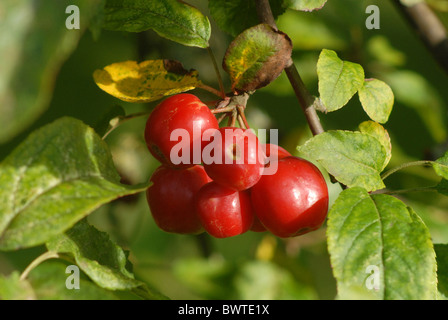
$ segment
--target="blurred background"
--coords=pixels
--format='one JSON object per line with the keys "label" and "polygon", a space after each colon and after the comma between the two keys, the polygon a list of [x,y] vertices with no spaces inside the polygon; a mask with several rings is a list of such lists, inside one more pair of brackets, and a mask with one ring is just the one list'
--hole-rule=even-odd
{"label": "blurred background", "polygon": [[[168,234],[159,230],[152,219],[144,193],[117,200],[97,210],[88,217],[89,222],[109,234],[120,246],[129,251],[135,275],[172,299],[334,299],[336,291],[325,240],[325,226],[317,231],[297,238],[279,239],[267,233],[250,233],[227,239],[214,239],[206,235],[196,237]],[[447,149],[448,78],[390,1],[330,0],[322,10],[311,13],[288,11],[278,18],[279,29],[288,34],[294,45],[293,58],[306,86],[318,97],[316,65],[320,50],[325,48],[337,51],[340,58],[361,64],[365,68],[366,78],[378,78],[389,84],[395,93],[395,104],[389,121],[385,125],[392,139],[392,158],[388,169],[409,161],[438,159]],[[12,140],[0,144],[0,161],[7,155],[33,130],[62,116],[76,117],[93,127],[118,104],[129,114],[151,110],[158,102],[144,105],[125,103],[101,91],[93,81],[92,72],[112,63],[129,60],[172,59],[180,61],[186,69],[196,69],[204,83],[219,88],[211,60],[206,50],[183,46],[160,37],[152,31],[137,34],[103,31],[99,34],[87,30],[79,40],[78,45],[55,73],[48,108],[35,116],[35,121]],[[279,145],[296,155],[296,147],[312,136],[286,76],[282,74],[275,82],[255,93],[248,102],[247,117],[252,128],[279,129]],[[146,116],[126,122],[107,136],[106,141],[109,145],[117,168],[125,183],[136,184],[147,181],[159,164],[148,152],[143,137]],[[414,193],[401,198],[417,211],[429,228],[435,243],[448,243],[448,198],[432,193]],[[339,129],[354,130],[367,118],[356,95],[345,108],[333,113],[319,115],[325,130]],[[435,185],[439,179],[429,168],[415,167],[402,170],[386,180],[387,188],[398,189]],[[0,273],[7,274],[14,270],[22,270],[45,249],[38,247],[9,253],[0,253]],[[232,38],[218,29],[210,16],[206,0],[187,0],[210,18],[212,25],[211,47],[219,64]],[[365,8],[370,4],[376,4],[381,10],[380,30],[367,30]],[[199,89],[191,91],[205,101],[215,100],[208,92]],[[438,13],[448,27],[448,7],[440,6]],[[332,203],[341,189],[329,182]],[[221,70],[226,88],[230,87],[225,73]],[[46,49],[36,46],[36,56]],[[35,77],[39,75],[23,73],[22,77]],[[16,17],[26,23],[27,16]],[[0,12],[0,19],[9,13]],[[21,61],[25,65],[33,61]]]}

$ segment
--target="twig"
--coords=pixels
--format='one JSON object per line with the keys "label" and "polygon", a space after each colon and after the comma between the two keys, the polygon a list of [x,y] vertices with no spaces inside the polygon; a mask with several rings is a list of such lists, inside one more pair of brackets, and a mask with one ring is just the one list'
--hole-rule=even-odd
{"label": "twig", "polygon": [[237,105],[237,110],[239,114],[239,118],[240,117],[242,122],[245,129],[249,129],[250,127],[249,125],[244,111],[245,107],[240,105]]}
{"label": "twig", "polygon": [[207,91],[217,96],[217,97],[224,98],[222,93],[218,90],[203,83],[198,83],[200,84],[196,84],[196,87]]}
{"label": "twig", "polygon": [[448,74],[448,39],[445,27],[436,15],[426,3],[422,2],[409,6],[402,4],[400,0],[392,0],[398,9],[416,31],[419,36],[435,59],[445,71]]}
{"label": "twig", "polygon": [[225,98],[226,95],[222,79],[216,59],[211,48],[207,46],[207,50],[211,58],[214,68],[215,72],[217,76],[222,98]]}
{"label": "twig", "polygon": [[[314,107],[315,99],[305,86],[291,58],[288,65],[285,69],[285,72],[294,90],[295,94],[304,113],[311,131],[313,135],[316,135],[325,132],[321,124],[315,108]],[[256,0],[256,7],[259,20],[263,23],[268,24],[275,29],[278,30],[269,2],[269,0]]]}

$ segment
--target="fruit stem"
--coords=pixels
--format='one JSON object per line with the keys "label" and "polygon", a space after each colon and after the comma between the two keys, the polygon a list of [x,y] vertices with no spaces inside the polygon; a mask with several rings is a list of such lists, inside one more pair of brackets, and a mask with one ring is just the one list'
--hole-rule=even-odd
{"label": "fruit stem", "polygon": [[237,112],[234,110],[231,114],[229,118],[228,125],[230,127],[235,127],[237,116]]}
{"label": "fruit stem", "polygon": [[201,83],[196,84],[196,87],[207,91],[219,97],[224,99],[225,97],[225,93],[223,97],[223,93],[222,93],[214,88],[207,85],[201,82]]}
{"label": "fruit stem", "polygon": [[239,114],[239,118],[241,118],[242,123],[243,121],[243,127],[244,125],[245,129],[250,129],[250,127],[247,121],[244,110],[245,108],[245,106],[237,105],[237,109]]}
{"label": "fruit stem", "polygon": [[238,113],[237,118],[240,128],[244,129],[248,129],[243,120],[242,116],[239,114]]}
{"label": "fruit stem", "polygon": [[226,107],[225,107],[213,109],[210,111],[214,114],[225,113],[233,111],[235,108],[235,106],[228,106]]}

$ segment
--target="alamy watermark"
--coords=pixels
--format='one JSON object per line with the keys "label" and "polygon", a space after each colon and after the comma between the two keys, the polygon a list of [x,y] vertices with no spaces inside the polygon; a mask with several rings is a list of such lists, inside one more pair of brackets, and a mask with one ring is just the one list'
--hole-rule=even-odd
{"label": "alamy watermark", "polygon": [[380,287],[380,269],[378,266],[374,265],[367,266],[365,273],[370,274],[367,278],[365,282],[365,287],[369,290],[379,291]]}
{"label": "alamy watermark", "polygon": [[71,30],[76,29],[80,29],[80,11],[78,6],[74,5],[68,5],[65,11],[66,14],[70,14],[66,19],[66,20],[65,24],[67,29]]}
{"label": "alamy watermark", "polygon": [[65,284],[67,289],[70,290],[76,289],[79,290],[80,288],[80,274],[79,267],[75,265],[68,265],[65,271],[66,274],[70,274],[67,278]]}
{"label": "alamy watermark", "polygon": [[374,5],[369,5],[366,9],[365,13],[369,15],[366,20],[365,25],[368,30],[376,29],[380,29],[380,10],[378,6]]}
{"label": "alamy watermark", "polygon": [[[267,156],[260,143],[257,141],[267,141],[267,129],[258,129],[256,133],[253,129],[244,130],[239,128],[225,128],[223,135],[220,130],[213,129],[201,130],[202,121],[193,121],[193,133],[181,128],[172,131],[170,137],[170,141],[178,142],[172,148],[170,154],[170,162],[176,165],[183,164],[251,164],[262,163],[267,165],[263,171],[263,175],[272,175],[276,173],[278,165],[277,162],[278,158],[277,153],[272,152]],[[278,145],[278,129],[269,129],[269,139],[271,144]],[[205,147],[202,146],[206,143]]]}

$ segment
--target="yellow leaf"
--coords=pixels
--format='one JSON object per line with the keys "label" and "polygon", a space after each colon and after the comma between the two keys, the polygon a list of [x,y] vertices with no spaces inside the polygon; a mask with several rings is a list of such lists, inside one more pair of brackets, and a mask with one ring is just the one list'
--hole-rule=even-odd
{"label": "yellow leaf", "polygon": [[198,74],[196,70],[185,71],[180,62],[172,60],[149,60],[139,63],[132,61],[127,61],[115,63],[105,67],[104,69],[96,70],[93,75],[95,83],[104,91],[113,96],[124,101],[138,103],[144,103],[154,101],[167,96],[191,90],[201,85],[201,81],[198,78]]}

